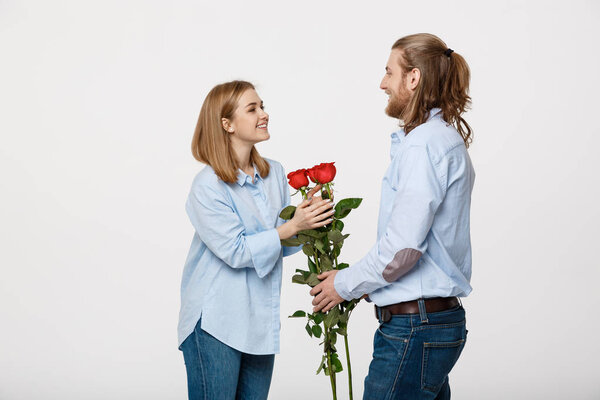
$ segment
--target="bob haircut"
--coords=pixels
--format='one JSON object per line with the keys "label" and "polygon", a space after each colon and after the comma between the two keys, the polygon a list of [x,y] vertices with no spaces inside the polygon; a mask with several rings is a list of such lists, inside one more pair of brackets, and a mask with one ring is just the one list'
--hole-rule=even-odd
{"label": "bob haircut", "polygon": [[[232,183],[237,181],[238,170],[240,167],[237,162],[231,144],[230,134],[222,127],[222,117],[232,120],[240,98],[244,92],[251,89],[255,90],[254,85],[246,81],[235,80],[217,85],[207,95],[202,106],[192,141],[191,147],[192,153],[195,159],[212,167],[218,177],[225,182]],[[269,173],[270,167],[267,161],[261,157],[257,150],[253,147],[250,154],[250,160],[256,167],[261,177],[266,177]]]}

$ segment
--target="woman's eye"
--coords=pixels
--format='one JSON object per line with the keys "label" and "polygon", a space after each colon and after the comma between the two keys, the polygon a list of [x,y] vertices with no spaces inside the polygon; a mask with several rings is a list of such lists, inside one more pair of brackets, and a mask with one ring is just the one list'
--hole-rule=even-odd
{"label": "woman's eye", "polygon": [[249,112],[253,112],[257,109],[253,108],[249,110]]}

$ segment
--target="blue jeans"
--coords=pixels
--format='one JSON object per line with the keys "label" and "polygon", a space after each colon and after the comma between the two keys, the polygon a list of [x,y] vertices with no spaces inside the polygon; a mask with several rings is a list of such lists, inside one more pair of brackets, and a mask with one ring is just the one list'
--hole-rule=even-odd
{"label": "blue jeans", "polygon": [[243,353],[228,346],[202,330],[201,331],[199,320],[194,330],[180,347],[183,352],[188,381],[188,395],[190,400],[263,400],[267,399],[272,376],[274,361],[274,355],[254,355]]}
{"label": "blue jeans", "polygon": [[380,328],[375,332],[373,357],[365,383],[363,400],[420,399],[430,399],[443,400],[450,399],[450,391],[448,375],[458,359],[464,347],[467,334],[464,309],[460,306],[442,312],[426,313],[421,302],[419,314],[392,315],[390,322],[382,322],[380,317]]}

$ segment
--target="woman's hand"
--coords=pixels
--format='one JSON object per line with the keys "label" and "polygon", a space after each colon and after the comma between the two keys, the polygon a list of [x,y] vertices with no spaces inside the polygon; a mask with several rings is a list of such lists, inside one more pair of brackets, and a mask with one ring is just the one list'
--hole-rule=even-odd
{"label": "woman's hand", "polygon": [[308,199],[299,204],[296,209],[294,216],[290,221],[295,224],[296,232],[309,229],[313,229],[324,226],[333,221],[332,217],[334,213],[333,206],[333,202],[329,199],[323,199],[319,197],[313,197],[309,194]]}
{"label": "woman's hand", "polygon": [[295,235],[300,231],[309,229],[313,229],[327,225],[333,221],[332,217],[335,211],[332,209],[334,205],[332,201],[328,199],[323,199],[319,197],[312,197],[321,189],[321,185],[318,185],[307,194],[307,199],[302,201],[297,207],[293,218],[277,228],[280,239],[287,239]]}

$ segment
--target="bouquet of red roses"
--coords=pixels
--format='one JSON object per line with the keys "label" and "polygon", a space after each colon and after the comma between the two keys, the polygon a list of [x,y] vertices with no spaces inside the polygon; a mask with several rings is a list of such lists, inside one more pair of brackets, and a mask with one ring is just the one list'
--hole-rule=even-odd
{"label": "bouquet of red roses", "polygon": [[[296,246],[303,245],[302,249],[307,258],[308,270],[298,269],[292,278],[292,282],[313,287],[319,284],[318,274],[331,270],[342,270],[350,265],[338,262],[344,242],[349,235],[342,233],[344,224],[341,220],[361,204],[362,198],[347,198],[337,202],[332,222],[326,226],[315,229],[300,231],[295,238],[283,240],[282,244],[289,246]],[[350,315],[359,300],[352,300],[343,302],[325,313],[321,312],[312,313],[299,310],[289,317],[306,317],[308,320],[305,328],[309,336],[319,338],[323,337],[324,353],[317,370],[317,374],[322,371],[329,376],[332,389],[333,399],[337,399],[336,386],[336,373],[344,370],[338,355],[336,346],[338,334],[343,337],[345,345],[350,399],[352,399],[352,381],[347,329]],[[309,180],[316,184],[322,184],[321,194],[323,198],[334,199],[333,192],[333,180],[336,174],[336,169],[333,162],[320,164],[308,169],[301,169],[289,173],[287,177],[290,185],[301,193],[304,199],[310,189]],[[289,220],[294,216],[295,206],[288,206],[279,214],[282,219]]]}

